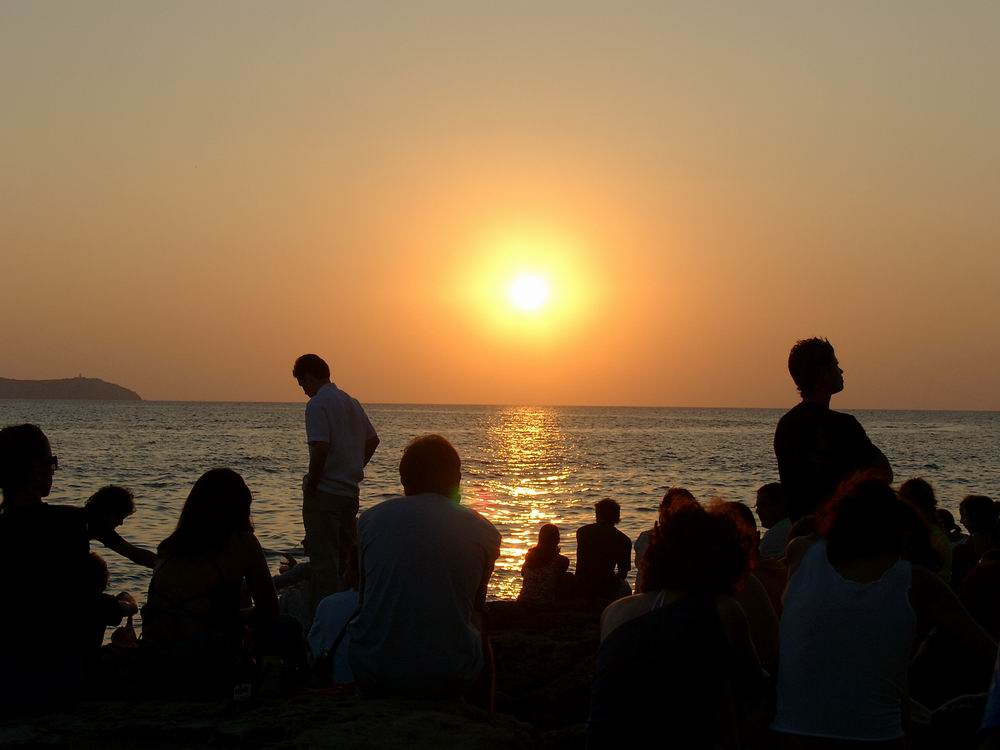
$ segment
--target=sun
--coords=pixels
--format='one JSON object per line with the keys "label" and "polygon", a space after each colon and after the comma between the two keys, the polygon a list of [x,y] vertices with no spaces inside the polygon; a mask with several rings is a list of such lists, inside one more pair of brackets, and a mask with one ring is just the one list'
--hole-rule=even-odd
{"label": "sun", "polygon": [[550,290],[548,282],[542,277],[534,274],[522,274],[513,279],[508,289],[508,294],[510,302],[515,309],[527,312],[537,311],[544,307],[550,298]]}

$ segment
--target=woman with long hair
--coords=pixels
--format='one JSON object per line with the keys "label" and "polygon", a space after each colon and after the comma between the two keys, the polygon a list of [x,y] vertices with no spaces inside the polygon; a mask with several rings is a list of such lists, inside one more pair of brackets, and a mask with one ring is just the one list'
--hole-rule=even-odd
{"label": "woman with long hair", "polygon": [[235,667],[244,641],[245,623],[249,621],[258,629],[271,627],[278,616],[278,603],[268,566],[251,521],[252,494],[241,476],[230,469],[212,469],[196,481],[184,505],[175,531],[157,547],[158,561],[149,586],[147,602],[143,609],[143,677],[147,689],[192,695],[224,693],[232,688]]}

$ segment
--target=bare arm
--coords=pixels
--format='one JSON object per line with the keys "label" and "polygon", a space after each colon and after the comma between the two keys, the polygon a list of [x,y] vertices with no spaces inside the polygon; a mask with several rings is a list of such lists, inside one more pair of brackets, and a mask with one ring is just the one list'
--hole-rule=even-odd
{"label": "bare arm", "polygon": [[155,567],[157,558],[155,553],[143,548],[134,545],[119,537],[120,542],[107,546],[111,549],[124,557],[137,564],[152,569]]}
{"label": "bare arm", "polygon": [[256,617],[264,619],[273,619],[277,617],[279,612],[278,601],[267,562],[259,542],[255,535],[249,534],[247,541],[245,551],[246,558],[243,572],[249,591],[254,603]]}
{"label": "bare arm", "polygon": [[329,442],[314,441],[309,443],[309,464],[307,484],[307,488],[315,490],[321,477],[322,477],[329,450]]}

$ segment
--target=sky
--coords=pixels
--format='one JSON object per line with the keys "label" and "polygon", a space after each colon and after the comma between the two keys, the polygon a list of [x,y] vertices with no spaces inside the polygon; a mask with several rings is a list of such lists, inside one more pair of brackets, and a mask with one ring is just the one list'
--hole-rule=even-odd
{"label": "sky", "polygon": [[[296,355],[312,351],[328,359],[336,382],[364,402],[649,405],[775,407],[797,401],[786,367],[787,349],[799,338],[824,335],[835,345],[847,385],[835,408],[1000,409],[1000,210],[1000,4],[994,2],[764,3],[571,2],[447,3],[57,2],[8,0],[0,5],[0,377],[39,379],[86,375],[120,383],[148,399],[294,401],[303,398],[289,372]],[[510,285],[526,274],[545,289],[548,299],[533,311],[511,304]]]}

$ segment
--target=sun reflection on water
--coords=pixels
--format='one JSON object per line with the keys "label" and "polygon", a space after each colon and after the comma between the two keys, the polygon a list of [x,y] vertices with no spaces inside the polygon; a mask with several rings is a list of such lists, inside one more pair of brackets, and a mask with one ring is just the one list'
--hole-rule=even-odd
{"label": "sun reflection on water", "polygon": [[[562,433],[555,410],[544,408],[518,407],[502,409],[490,418],[486,432],[490,461],[471,467],[468,483],[477,487],[473,507],[488,516],[502,533],[501,556],[497,563],[491,593],[503,598],[515,597],[520,589],[520,568],[527,550],[535,543],[539,527],[545,523],[561,524],[567,492],[572,492],[570,458],[572,446]],[[572,530],[563,527],[564,534]]]}

